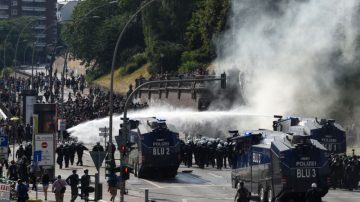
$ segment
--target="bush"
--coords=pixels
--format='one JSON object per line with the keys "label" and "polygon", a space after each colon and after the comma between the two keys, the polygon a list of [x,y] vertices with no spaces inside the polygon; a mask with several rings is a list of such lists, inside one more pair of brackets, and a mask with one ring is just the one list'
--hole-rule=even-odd
{"label": "bush", "polygon": [[181,64],[180,69],[179,67],[179,72],[182,73],[191,72],[203,66],[203,65],[195,61],[186,61],[185,63]]}
{"label": "bush", "polygon": [[136,71],[139,67],[136,63],[130,63],[125,66],[126,67],[121,68],[119,72],[121,76],[124,76],[132,73]]}
{"label": "bush", "polygon": [[[177,71],[180,64],[181,53],[185,50],[182,44],[180,44],[164,41],[158,41],[156,45],[156,47],[154,51],[147,50],[148,52],[150,64],[150,69],[149,69],[151,73],[157,73],[161,72],[161,66],[162,68],[164,73],[166,72]],[[165,56],[161,57],[161,53],[165,54],[163,55]]]}
{"label": "bush", "polygon": [[136,54],[132,57],[131,62],[135,63],[138,67],[140,67],[146,64],[147,62],[147,57],[146,53],[139,53],[137,54]]}
{"label": "bush", "polygon": [[11,68],[5,68],[3,69],[2,69],[1,73],[1,77],[6,77],[11,76],[9,75],[15,71]]}
{"label": "bush", "polygon": [[86,73],[85,77],[86,81],[90,84],[92,84],[93,81],[99,78],[105,74],[106,73],[106,69],[104,68],[94,68],[96,69],[87,70]]}

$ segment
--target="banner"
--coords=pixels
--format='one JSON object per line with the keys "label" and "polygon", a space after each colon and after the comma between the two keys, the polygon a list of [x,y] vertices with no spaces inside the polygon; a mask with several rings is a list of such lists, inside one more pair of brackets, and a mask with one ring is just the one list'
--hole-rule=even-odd
{"label": "banner", "polygon": [[38,161],[38,165],[41,166],[53,166],[55,162],[54,159],[55,155],[54,154],[54,134],[37,134],[35,137],[35,145],[36,151],[41,151],[41,160]]}
{"label": "banner", "polygon": [[10,190],[11,188],[9,184],[6,184],[0,183],[0,202],[10,202]]}

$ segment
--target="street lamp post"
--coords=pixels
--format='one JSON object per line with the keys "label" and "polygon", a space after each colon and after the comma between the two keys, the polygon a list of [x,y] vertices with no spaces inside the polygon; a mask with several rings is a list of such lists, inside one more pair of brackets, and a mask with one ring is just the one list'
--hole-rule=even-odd
{"label": "street lamp post", "polygon": [[161,61],[161,74],[163,74],[163,60],[164,54],[162,53],[160,53]]}
{"label": "street lamp post", "polygon": [[17,30],[17,27],[15,26],[13,26],[8,33],[5,39],[3,45],[4,43],[4,62],[3,60],[4,64],[4,69],[6,66],[6,46],[7,40],[10,35],[10,34],[12,31],[12,30],[16,28]]}
{"label": "street lamp post", "polygon": [[[62,88],[61,89],[61,122],[64,122],[64,89],[65,77],[64,75],[67,68],[67,59],[69,52],[68,54],[68,50],[67,52],[66,50],[65,57],[63,68],[61,79]],[[63,123],[60,128],[60,141],[63,142],[63,131],[64,127]]]}
{"label": "street lamp post", "polygon": [[26,61],[25,62],[26,58],[26,54],[28,49],[29,48],[31,47],[27,45],[24,51],[23,62],[24,65]]}
{"label": "street lamp post", "polygon": [[[142,5],[130,18],[125,25],[117,39],[113,54],[111,70],[110,92],[109,111],[109,140],[110,146],[112,143],[112,136],[113,126],[112,128],[113,120],[113,94],[114,73],[116,58],[120,42],[126,30],[129,25],[136,17],[142,10],[157,0],[150,0]],[[125,186],[125,181],[121,180],[122,186],[121,184],[120,195],[120,202],[124,202]],[[121,162],[121,166],[125,165],[124,164],[124,160],[122,157]],[[107,152],[111,153],[111,147],[109,147]],[[124,122],[126,121],[125,119]],[[111,154],[110,157],[111,159]]]}
{"label": "street lamp post", "polygon": [[20,38],[22,34],[28,26],[34,22],[36,21],[34,20],[30,20],[23,28],[20,33],[18,37],[16,46],[15,50],[14,65],[15,70],[14,75],[15,73],[15,79],[16,77],[16,67],[17,63],[16,65],[17,56],[17,52],[20,40]]}

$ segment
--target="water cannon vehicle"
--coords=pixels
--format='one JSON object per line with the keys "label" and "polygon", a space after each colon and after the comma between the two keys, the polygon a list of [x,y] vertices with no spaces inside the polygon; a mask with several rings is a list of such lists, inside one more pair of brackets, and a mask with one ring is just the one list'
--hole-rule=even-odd
{"label": "water cannon vehicle", "polygon": [[129,143],[131,147],[131,150],[129,154],[129,164],[134,175],[143,178],[159,177],[170,178],[175,177],[181,161],[180,144],[179,134],[173,126],[166,123],[166,121],[154,117],[150,118],[146,118],[129,120],[134,123],[129,135]]}
{"label": "water cannon vehicle", "polygon": [[281,131],[286,133],[290,133],[306,135],[310,136],[310,138],[318,141],[326,148],[332,153],[340,154],[346,152],[346,133],[342,126],[335,122],[335,120],[329,119],[330,120],[324,119],[319,120],[316,118],[306,118],[292,117],[284,118],[281,116],[276,116],[277,120],[273,122],[273,129],[276,131]]}
{"label": "water cannon vehicle", "polygon": [[238,135],[228,139],[233,145],[232,165],[231,179],[233,188],[237,188],[238,185],[242,180],[252,193],[259,196],[260,201],[265,202],[282,201],[287,202],[292,200],[304,202],[306,191],[310,188],[312,183],[316,183],[323,197],[328,191],[330,182],[328,181],[330,172],[329,163],[329,153],[324,146],[320,144],[317,140],[310,139],[310,137],[305,135],[288,134],[281,132],[261,129],[257,130],[243,132]]}

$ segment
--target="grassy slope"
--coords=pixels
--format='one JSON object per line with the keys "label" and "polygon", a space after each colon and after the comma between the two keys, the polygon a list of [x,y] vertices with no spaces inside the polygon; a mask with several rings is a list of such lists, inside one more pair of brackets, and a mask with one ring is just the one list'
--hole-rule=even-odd
{"label": "grassy slope", "polygon": [[[130,84],[135,85],[135,79],[139,77],[141,75],[146,78],[150,78],[150,75],[147,69],[148,69],[148,65],[145,65],[130,75],[120,76],[120,69],[116,70],[114,74],[114,91],[120,93],[126,93]],[[102,86],[106,88],[110,88],[110,74],[106,75],[105,75],[94,81],[95,84],[98,85]]]}

